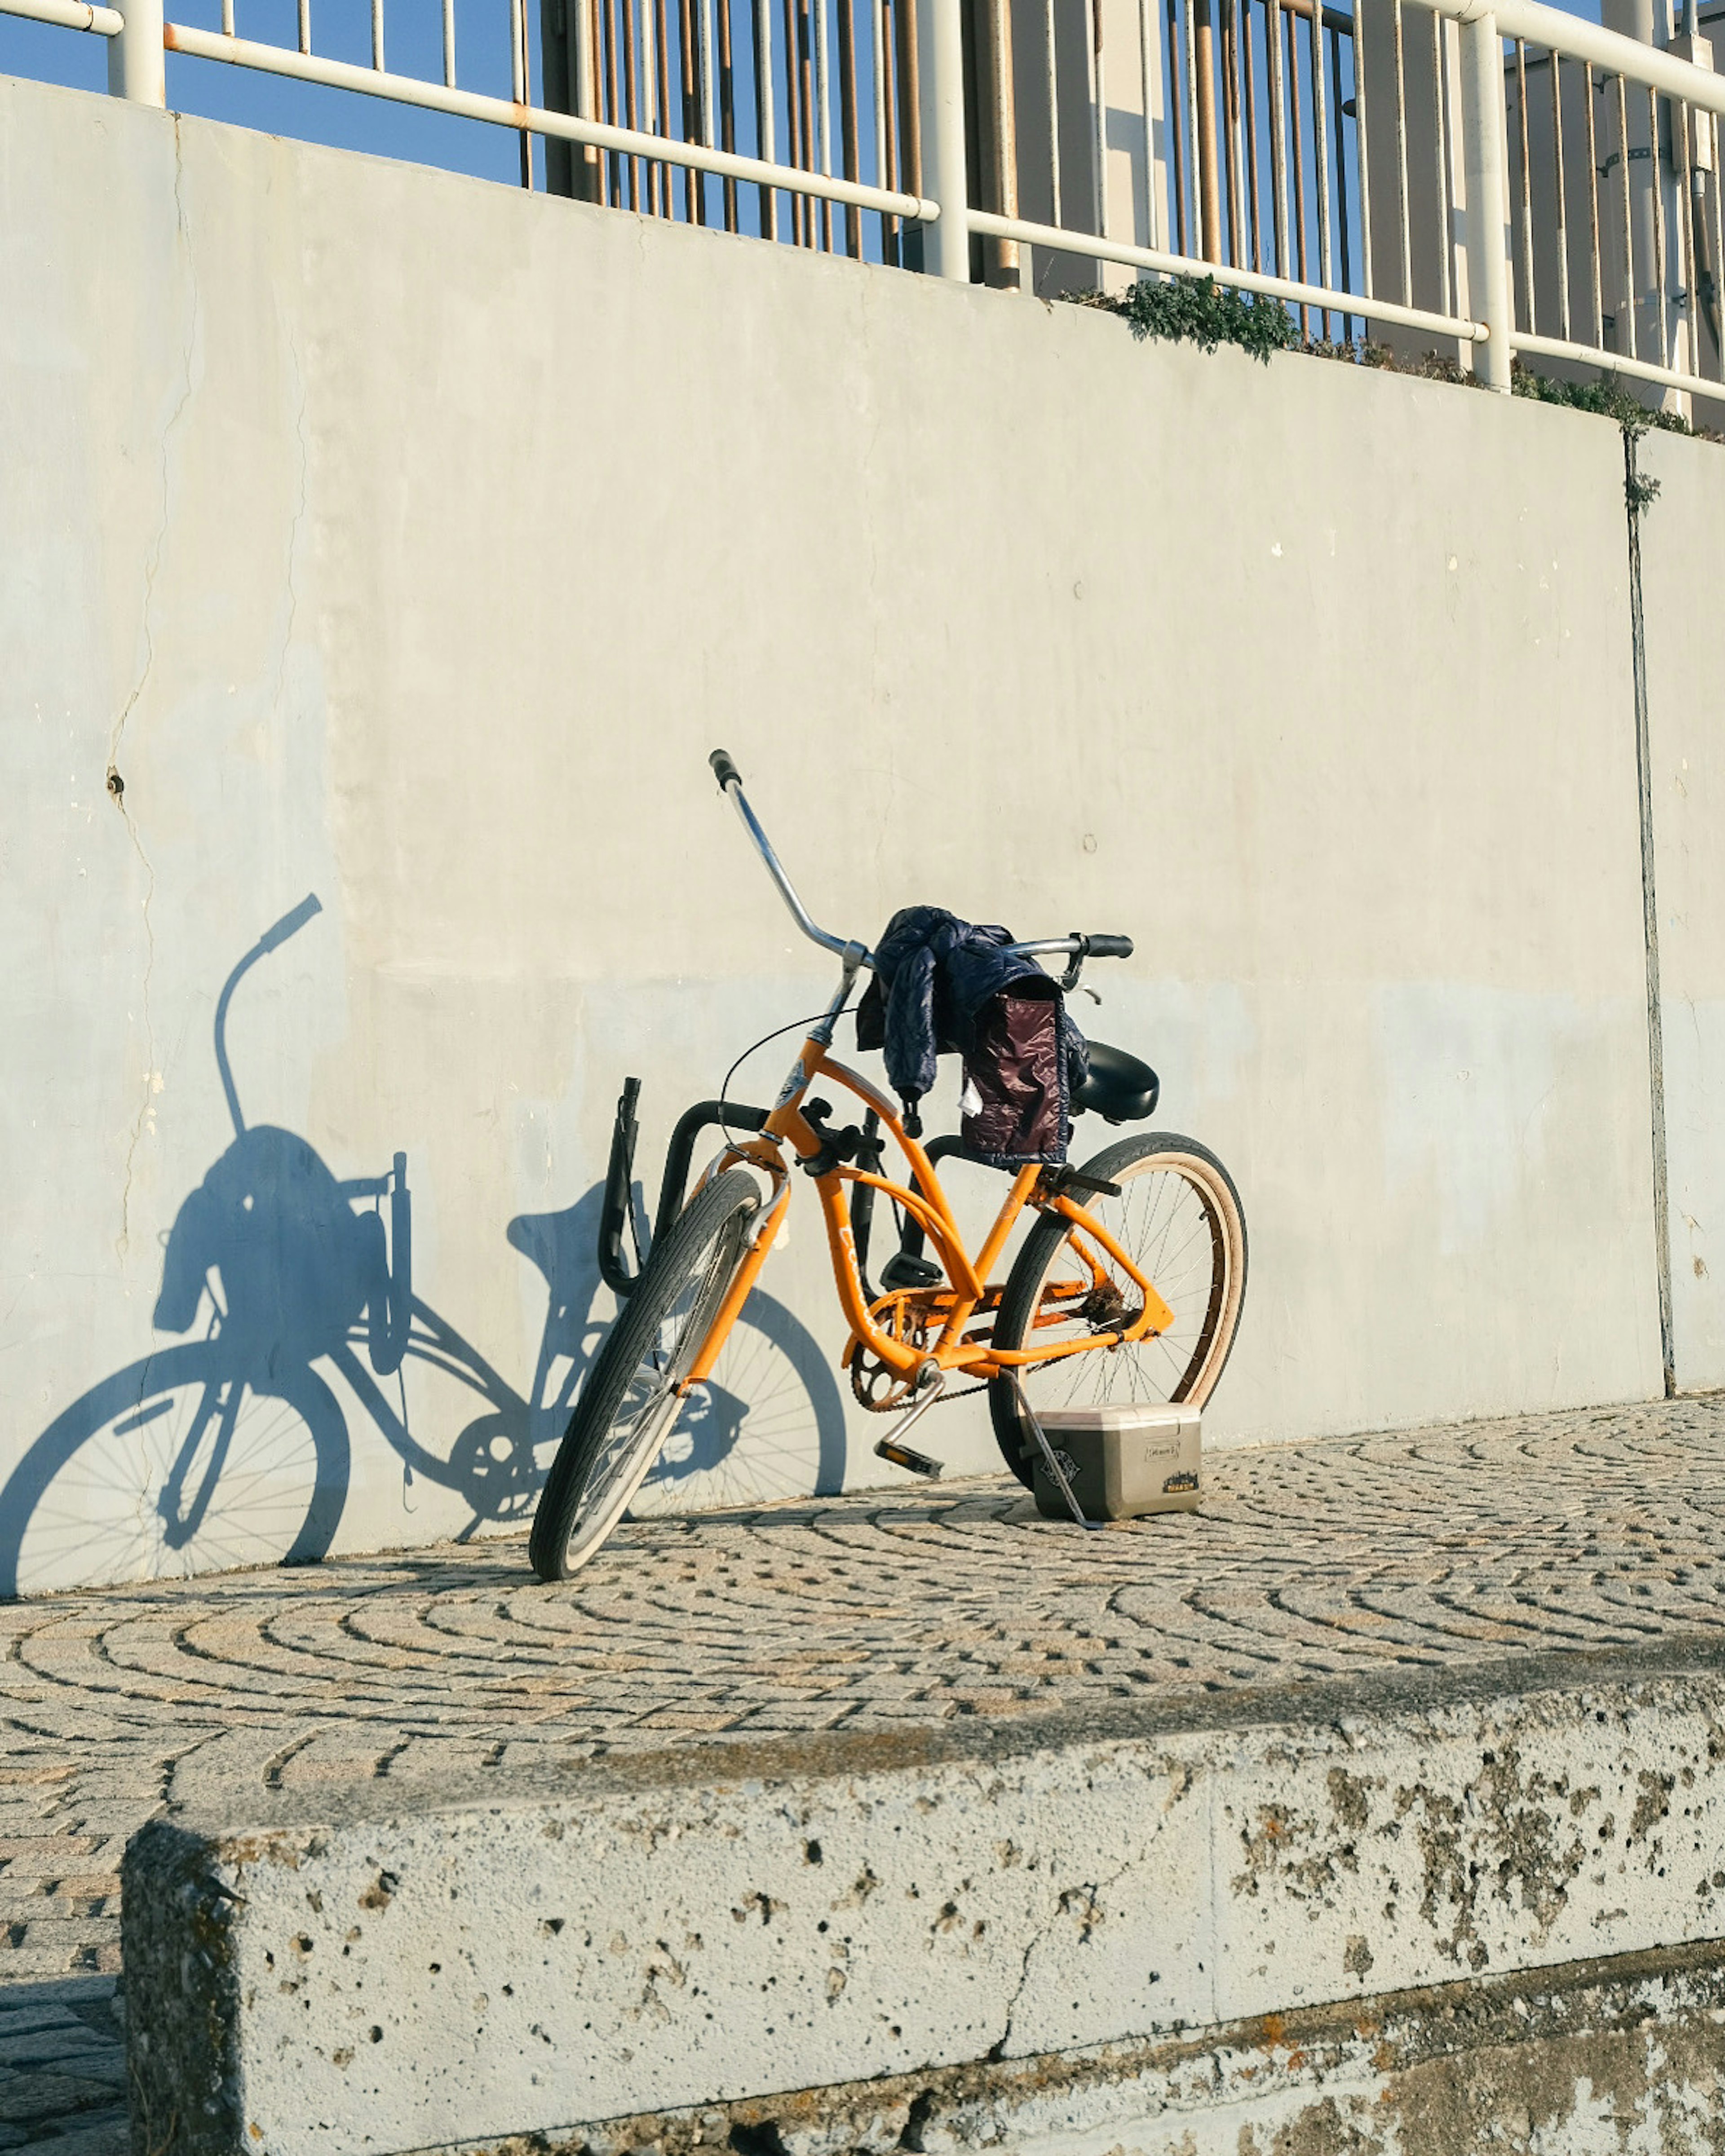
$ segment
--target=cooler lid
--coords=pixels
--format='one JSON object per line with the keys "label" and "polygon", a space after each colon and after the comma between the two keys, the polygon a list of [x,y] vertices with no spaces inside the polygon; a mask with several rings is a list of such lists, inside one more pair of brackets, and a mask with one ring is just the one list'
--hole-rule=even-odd
{"label": "cooler lid", "polygon": [[1136,1404],[1111,1406],[1096,1406],[1038,1410],[1037,1418],[1046,1431],[1187,1431],[1199,1427],[1201,1419],[1200,1410],[1189,1405]]}

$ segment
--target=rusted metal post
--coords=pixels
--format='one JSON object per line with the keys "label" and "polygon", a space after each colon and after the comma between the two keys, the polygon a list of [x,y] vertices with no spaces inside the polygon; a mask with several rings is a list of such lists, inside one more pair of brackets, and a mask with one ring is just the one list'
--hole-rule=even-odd
{"label": "rusted metal post", "polygon": [[[896,110],[899,130],[897,184],[904,192],[926,198],[923,152],[922,37],[918,0],[892,0],[896,50]],[[922,227],[909,224],[901,230],[899,252],[901,266],[919,270],[924,266],[924,242]],[[932,5],[932,0],[923,0],[923,7]]]}
{"label": "rusted metal post", "polygon": [[[598,117],[598,60],[596,12],[591,0],[567,0],[572,12],[570,54],[576,113],[585,119]],[[603,198],[603,154],[593,146],[583,146],[574,158],[573,171],[578,198],[597,203]]]}
{"label": "rusted metal post", "polygon": [[[521,0],[511,0],[511,29],[512,49],[512,95],[518,106],[532,103],[529,45],[525,9]],[[531,192],[534,184],[531,131],[525,126],[518,131],[521,186]],[[381,69],[382,65],[382,21],[381,0],[373,0],[373,66]]]}
{"label": "rusted metal post", "polygon": [[108,42],[108,88],[110,95],[162,108],[165,105],[165,63],[162,0],[112,0],[123,18],[124,29]]}
{"label": "rusted metal post", "polygon": [[[670,138],[669,95],[670,51],[666,0],[657,0],[655,18],[655,52],[657,133],[663,138]],[[675,216],[672,167],[661,161],[657,165],[659,185],[660,213],[668,220]]]}
{"label": "rusted metal post", "polygon": [[[717,13],[718,31],[718,81],[721,146],[726,153],[735,153],[736,144],[733,49],[730,0],[721,0]],[[737,182],[728,173],[724,182],[725,229],[734,234],[739,229]]]}
{"label": "rusted metal post", "polygon": [[1240,162],[1240,0],[1224,0],[1222,35],[1223,126],[1224,164],[1226,184],[1230,259],[1237,265],[1242,259],[1241,203]]}
{"label": "rusted metal post", "polygon": [[[787,132],[786,163],[799,170],[803,165],[801,120],[802,109],[798,94],[800,61],[798,38],[798,0],[781,0],[779,26],[785,51]],[[799,248],[804,246],[809,205],[802,193],[792,191],[789,198],[792,244]]]}
{"label": "rusted metal post", "polygon": [[[877,0],[877,20],[880,25],[877,74],[879,172],[881,185],[909,185],[898,178],[901,165],[899,109],[900,99],[896,56],[898,49],[898,8],[891,0]],[[889,215],[881,219],[882,260],[894,266],[901,266],[903,250],[903,228],[901,218]]]}
{"label": "rusted metal post", "polygon": [[[1001,216],[1014,219],[1018,215],[1017,161],[1013,42],[1009,0],[977,0],[978,77],[983,155],[985,206]],[[990,238],[983,242],[985,282],[999,288],[1018,290],[1021,283],[1019,242]]]}
{"label": "rusted metal post", "polygon": [[[680,127],[685,142],[706,141],[701,123],[701,83],[696,67],[696,32],[692,0],[679,0],[679,54],[680,64]],[[706,177],[687,166],[683,170],[685,221],[692,223],[706,222]]]}
{"label": "rusted metal post", "polygon": [[[542,66],[542,100],[547,109],[593,120],[599,117],[595,97],[594,14],[591,0],[541,0],[540,19]],[[594,147],[547,136],[544,151],[547,192],[596,203],[603,199],[601,152]],[[454,87],[454,0],[444,0],[445,74],[449,86]]]}
{"label": "rusted metal post", "polygon": [[1211,0],[1196,0],[1194,18],[1197,116],[1196,163],[1202,251],[1205,259],[1219,264],[1223,259],[1215,106],[1215,44]]}
{"label": "rusted metal post", "polygon": [[[855,18],[856,0],[839,0],[839,19],[840,128],[842,169],[846,179],[855,180],[861,177]],[[847,206],[845,213],[845,251],[853,259],[861,257],[862,212],[854,206]]]}

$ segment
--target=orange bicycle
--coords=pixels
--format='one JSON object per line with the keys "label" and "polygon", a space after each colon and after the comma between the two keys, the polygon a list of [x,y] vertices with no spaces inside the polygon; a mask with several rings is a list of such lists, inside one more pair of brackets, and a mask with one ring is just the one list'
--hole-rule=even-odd
{"label": "orange bicycle", "polygon": [[[935,1169],[958,1141],[919,1142],[886,1092],[831,1056],[834,1026],[872,952],[815,926],[766,838],[727,755],[716,751],[710,761],[803,933],[840,959],[839,991],[806,1038],[771,1111],[706,1103],[679,1126],[647,1259],[632,1281],[617,1270],[614,1226],[628,1190],[628,1160],[612,1159],[613,1247],[605,1276],[627,1297],[587,1376],[535,1514],[529,1555],[541,1579],[565,1579],[591,1558],[625,1512],[695,1391],[708,1378],[784,1222],[798,1173],[812,1179],[824,1214],[836,1288],[850,1334],[840,1361],[865,1406],[901,1417],[876,1454],[910,1470],[938,1475],[939,1465],[903,1444],[904,1435],[957,1373],[987,1384],[993,1427],[1009,1467],[1027,1485],[1039,1455],[1077,1520],[1087,1526],[1025,1389],[1030,1378],[1041,1408],[1207,1402],[1225,1366],[1239,1323],[1247,1270],[1246,1232],[1239,1194],[1221,1162],[1196,1141],[1161,1132],[1123,1137],[1077,1168],[1033,1163],[1018,1169],[980,1251],[970,1256]],[[1073,1104],[1116,1124],[1145,1121],[1158,1098],[1156,1074],[1135,1057],[1091,1041],[1089,1075]],[[1086,959],[1132,955],[1127,937],[1073,935],[1007,946],[1014,957],[1065,954],[1069,991]],[[868,1225],[876,1197],[890,1199],[902,1221],[901,1246],[873,1287],[865,1278]],[[726,1142],[682,1203],[694,1127],[721,1122]],[[828,1103],[809,1096],[818,1079],[850,1092],[865,1110],[862,1125],[834,1127]],[[989,1278],[1026,1209],[1036,1216],[1003,1284]],[[908,1182],[892,1182],[882,1171],[889,1137],[908,1166]],[[619,1111],[632,1131],[633,1089]]]}

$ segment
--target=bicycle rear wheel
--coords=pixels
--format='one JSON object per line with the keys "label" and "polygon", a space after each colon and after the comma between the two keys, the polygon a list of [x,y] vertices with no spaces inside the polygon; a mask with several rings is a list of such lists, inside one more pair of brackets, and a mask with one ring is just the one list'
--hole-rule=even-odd
{"label": "bicycle rear wheel", "polygon": [[[1189,1137],[1157,1132],[1122,1139],[1084,1163],[1083,1173],[1121,1186],[1119,1198],[1086,1198],[1083,1202],[1170,1306],[1174,1320],[1167,1332],[1132,1343],[1087,1351],[1021,1368],[1019,1374],[1035,1409],[1189,1404],[1201,1408],[1213,1393],[1231,1352],[1245,1291],[1247,1245],[1243,1209],[1230,1175],[1213,1153]],[[1002,1348],[1045,1347],[1117,1331],[1142,1307],[1130,1276],[1059,1214],[1045,1214],[1030,1231],[1009,1276],[993,1338]],[[991,1419],[1004,1458],[1028,1486],[1035,1445],[1009,1382],[998,1378],[988,1386]]]}
{"label": "bicycle rear wheel", "polygon": [[529,1544],[530,1561],[542,1581],[567,1579],[588,1561],[614,1528],[675,1426],[685,1400],[681,1388],[742,1261],[747,1224],[761,1202],[758,1184],[747,1171],[732,1168],[700,1191],[653,1250],[631,1295],[605,1339],[579,1395],[536,1512]]}

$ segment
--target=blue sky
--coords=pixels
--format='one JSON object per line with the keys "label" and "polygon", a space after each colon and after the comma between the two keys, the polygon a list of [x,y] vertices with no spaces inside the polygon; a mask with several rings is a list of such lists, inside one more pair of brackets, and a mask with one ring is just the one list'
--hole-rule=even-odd
{"label": "blue sky", "polygon": [[[282,135],[403,158],[519,185],[519,138],[509,129],[416,110],[389,101],[172,54],[167,56],[167,103],[176,110]],[[0,13],[0,72],[105,91],[105,38],[36,23]],[[455,0],[457,79],[462,90],[506,98],[511,94],[509,0]],[[389,70],[442,83],[442,0],[385,0],[385,56]],[[371,10],[367,0],[311,0],[312,46],[319,56],[369,66],[371,60]],[[298,44],[296,0],[235,0],[235,28],[239,37],[292,49]],[[755,151],[749,0],[732,0],[737,148],[746,155]],[[863,177],[874,177],[872,54],[861,38],[857,56]],[[168,19],[214,31],[221,28],[220,0],[165,0]],[[526,0],[535,102],[543,80],[539,42],[539,0]],[[834,116],[838,106],[837,14],[839,0],[829,0],[830,91]],[[776,147],[783,161],[788,141],[782,49]],[[757,229],[753,189],[745,188],[738,208],[745,230]],[[675,64],[678,42],[679,0],[665,0]],[[773,34],[778,49],[784,21],[779,0],[772,0]],[[543,184],[543,143],[535,139],[536,183]],[[843,169],[835,116],[831,151],[834,170]],[[680,133],[675,80],[671,90],[672,134]],[[682,215],[682,182],[678,180],[678,215]]]}
{"label": "blue sky", "polygon": [[[335,90],[172,54],[167,60],[168,102],[177,110],[274,133],[408,159],[511,184],[519,184],[519,145],[511,131]],[[106,40],[0,14],[0,71],[103,92],[106,80]],[[462,88],[507,98],[511,90],[508,0],[455,0],[458,76]],[[386,56],[390,70],[442,80],[441,0],[386,0]],[[367,0],[311,0],[313,45],[320,55],[365,65],[371,60],[371,13]],[[239,34],[292,49],[297,39],[295,0],[235,0]],[[731,0],[737,37],[736,93],[738,148],[755,150],[749,41],[750,0]],[[858,56],[863,177],[874,177],[872,54],[861,37]],[[220,0],[167,0],[170,18],[213,30],[220,29]],[[538,47],[539,0],[526,0],[535,95],[542,79]],[[757,229],[755,189],[737,191],[743,228]],[[1599,20],[1599,0],[1575,0],[1567,11]],[[777,126],[778,155],[785,157],[788,117],[781,95]],[[875,219],[865,219],[865,251],[879,255]],[[772,0],[773,33],[779,39],[783,19],[779,0]],[[677,43],[678,5],[668,0],[671,40]],[[542,184],[543,144],[535,141],[535,172]],[[838,77],[835,33],[831,72],[835,112]],[[788,198],[780,197],[782,229],[788,223]],[[844,0],[829,0],[834,23]],[[835,121],[833,161],[840,164]]]}
{"label": "blue sky", "polygon": [[[170,54],[167,60],[168,102],[177,110],[267,131],[402,157],[510,182],[520,180],[517,138],[507,131],[341,91]],[[0,71],[96,90],[106,90],[106,39],[0,14]],[[506,97],[511,94],[509,25],[506,0],[456,0],[458,74],[462,88]],[[386,57],[391,70],[442,80],[441,10],[439,0],[398,0],[386,8]],[[370,8],[361,0],[312,0],[313,48],[324,57],[370,64]],[[236,27],[240,36],[292,48],[298,41],[295,0],[236,0]],[[167,0],[169,18],[213,31],[221,28],[219,0]],[[531,0],[536,69],[537,3]]]}

